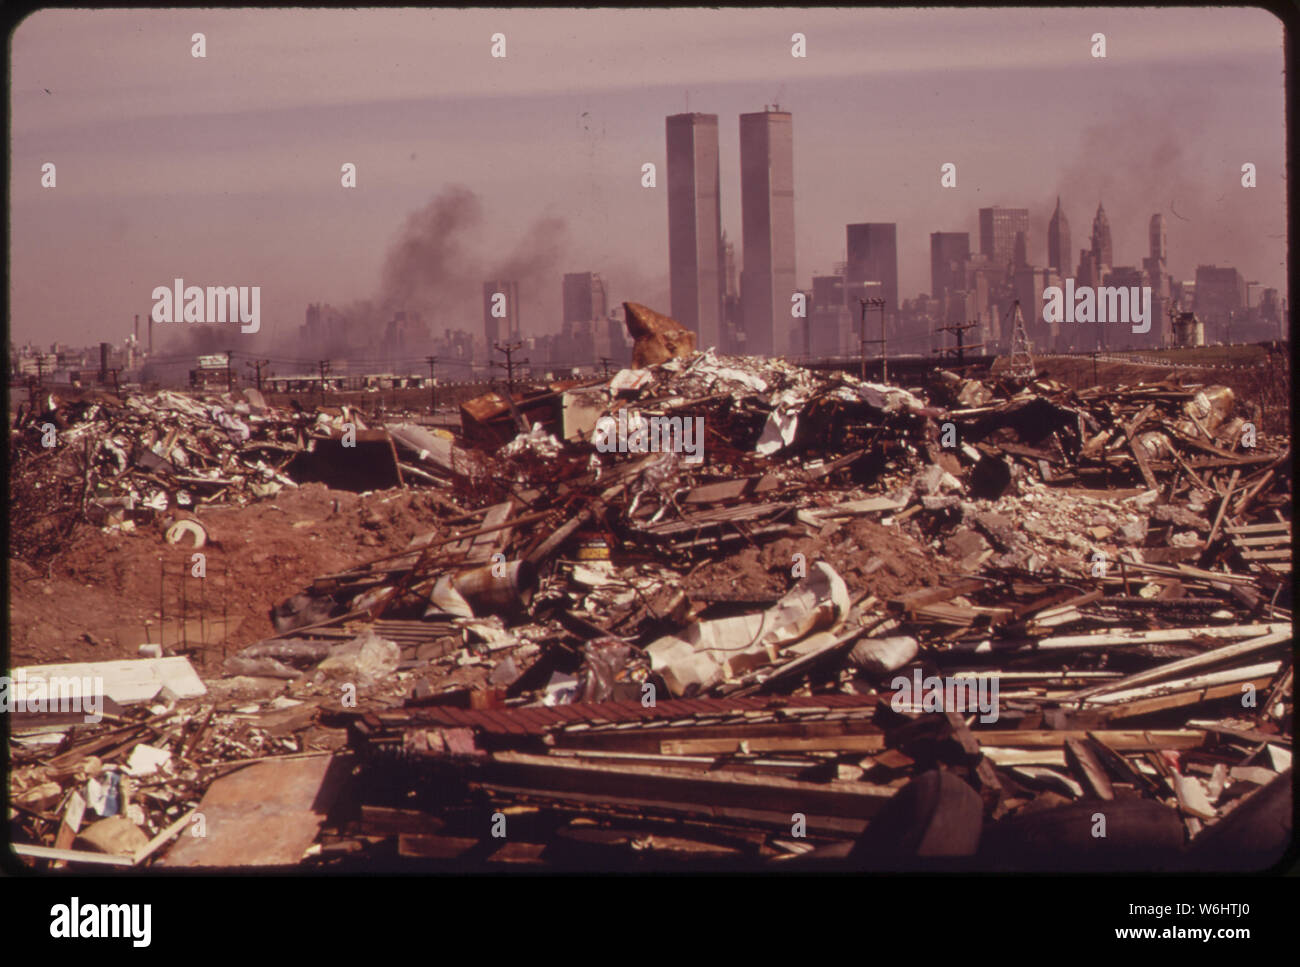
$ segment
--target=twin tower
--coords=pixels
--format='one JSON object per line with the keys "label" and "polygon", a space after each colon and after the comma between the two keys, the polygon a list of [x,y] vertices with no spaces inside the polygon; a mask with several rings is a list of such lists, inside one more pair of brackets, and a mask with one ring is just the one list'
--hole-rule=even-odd
{"label": "twin tower", "polygon": [[720,172],[717,115],[694,113],[673,115],[666,118],[671,305],[672,317],[695,332],[700,349],[716,346],[727,351],[767,355],[787,351],[791,322],[791,295],[796,292],[792,115],[775,107],[740,115],[740,133],[743,269],[740,275],[739,326],[729,339],[726,330],[727,271],[720,212]]}

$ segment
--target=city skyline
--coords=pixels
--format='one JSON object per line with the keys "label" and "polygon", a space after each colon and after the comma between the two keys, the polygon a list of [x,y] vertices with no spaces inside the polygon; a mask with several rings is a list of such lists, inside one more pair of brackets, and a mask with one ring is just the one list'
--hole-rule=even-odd
{"label": "city skyline", "polygon": [[[1087,225],[1098,198],[1107,206],[1116,264],[1141,266],[1152,212],[1164,216],[1172,277],[1192,280],[1199,264],[1229,266],[1287,297],[1281,24],[1262,10],[1108,11],[1109,60],[1087,58],[1088,11],[801,10],[717,11],[632,11],[619,22],[600,11],[441,11],[434,17],[383,10],[363,25],[344,11],[148,11],[128,21],[113,11],[42,11],[23,21],[13,37],[10,334],[14,341],[91,343],[124,337],[153,287],[182,276],[199,284],[261,284],[265,340],[297,330],[309,303],[347,304],[378,292],[385,259],[407,217],[451,185],[466,184],[482,201],[482,214],[466,233],[485,265],[430,326],[481,331],[481,284],[499,274],[494,259],[547,216],[557,220],[540,283],[520,290],[524,335],[558,331],[564,273],[599,271],[612,304],[633,299],[670,311],[664,118],[687,109],[719,116],[720,224],[729,239],[742,240],[739,117],[775,100],[794,115],[795,285],[801,290],[845,258],[845,225],[896,223],[900,301],[931,290],[929,238],[933,232],[978,234],[978,210],[992,206],[1028,209],[1028,263],[1047,266],[1047,225],[1059,193],[1076,226]],[[728,36],[726,53],[704,64],[693,44],[668,45],[651,66],[628,54],[633,39],[675,30],[697,38]],[[455,54],[386,73],[387,89],[355,68],[415,41]],[[588,29],[605,31],[596,69],[554,67],[554,44]],[[288,82],[264,64],[280,48],[317,51],[323,62]],[[1094,109],[1071,120],[1043,110],[1049,78],[1062,100],[1086,90]],[[874,32],[895,42],[866,65],[851,56],[853,44]],[[190,61],[188,43],[170,46],[199,26],[208,29],[209,61]],[[503,18],[512,47],[504,63],[491,64],[487,39]],[[790,56],[791,17],[809,37],[806,64]],[[974,30],[987,47],[973,57],[962,54],[961,29]],[[357,164],[357,190],[339,188],[339,164]],[[39,187],[40,166],[58,162],[58,188]],[[1240,162],[1256,164],[1259,188],[1241,188]],[[957,188],[940,188],[940,164],[955,163]],[[658,185],[641,187],[646,162],[658,165]],[[330,60],[351,42],[361,53]],[[1007,109],[986,110],[994,95]]]}

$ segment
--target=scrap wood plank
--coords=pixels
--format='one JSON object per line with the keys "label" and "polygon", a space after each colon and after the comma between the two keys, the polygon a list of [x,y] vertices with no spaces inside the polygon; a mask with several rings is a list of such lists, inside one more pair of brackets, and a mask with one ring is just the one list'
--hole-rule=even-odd
{"label": "scrap wood plank", "polygon": [[1146,423],[1148,418],[1156,410],[1156,404],[1151,402],[1141,409],[1137,415],[1123,427],[1123,431],[1128,438],[1133,438],[1137,431]]}
{"label": "scrap wood plank", "polygon": [[360,832],[366,835],[385,836],[404,834],[434,834],[440,832],[446,824],[441,818],[419,810],[383,807],[363,804],[361,808],[361,816],[357,824]]}
{"label": "scrap wood plank", "polygon": [[1084,738],[1067,738],[1065,745],[1065,757],[1070,765],[1083,776],[1086,783],[1099,798],[1106,800],[1114,799],[1114,791],[1102,765],[1088,740]]}
{"label": "scrap wood plank", "polygon": [[619,483],[608,488],[595,500],[564,524],[557,528],[553,533],[527,554],[526,559],[528,563],[536,566],[544,561],[577,530],[604,510],[605,504],[624,490],[627,484]]}
{"label": "scrap wood plank", "polygon": [[[55,849],[69,849],[73,846],[83,818],[86,804],[84,798],[75,789],[70,796],[57,833],[54,845]],[[58,861],[51,865],[56,869],[62,868],[66,865],[64,861]]]}
{"label": "scrap wood plank", "polygon": [[1285,534],[1278,534],[1255,537],[1241,537],[1235,534],[1229,535],[1236,546],[1247,549],[1257,547],[1273,547],[1282,542],[1290,540],[1290,533]]}
{"label": "scrap wood plank", "polygon": [[499,752],[475,768],[470,780],[487,785],[531,789],[534,796],[562,798],[569,793],[584,793],[650,801],[663,800],[705,804],[705,808],[730,807],[770,810],[785,814],[787,827],[790,812],[871,819],[895,792],[893,788],[858,782],[833,781],[820,783],[743,773],[701,773],[667,767],[606,765],[524,753]]}
{"label": "scrap wood plank", "polygon": [[1289,520],[1244,526],[1228,526],[1224,528],[1225,532],[1232,534],[1260,534],[1284,531],[1290,534],[1291,524]]}
{"label": "scrap wood plank", "polygon": [[1293,636],[1289,625],[1283,630],[1227,645],[1190,657],[1164,663],[1160,666],[1080,690],[1068,696],[1064,701],[1076,701],[1110,691],[1120,691],[1135,686],[1157,681],[1188,670],[1235,658],[1291,640]]}
{"label": "scrap wood plank", "polygon": [[983,755],[980,744],[966,724],[961,714],[948,708],[944,713],[953,736],[959,743],[964,753],[972,759],[981,794],[987,803],[993,806],[995,814],[1001,804],[1005,791],[992,765]]}
{"label": "scrap wood plank", "polygon": [[1284,735],[1275,735],[1254,730],[1240,729],[1213,721],[1195,719],[1188,722],[1188,726],[1236,739],[1253,745],[1275,743],[1290,747],[1292,743],[1291,737]]}
{"label": "scrap wood plank", "polygon": [[197,806],[184,814],[174,822],[161,831],[144,846],[133,855],[135,865],[139,865],[181,831],[192,819],[198,811]]}
{"label": "scrap wood plank", "polygon": [[1257,624],[1129,631],[1084,635],[1055,636],[1041,639],[1025,647],[1031,650],[1080,650],[1131,645],[1193,641],[1202,638],[1221,638],[1232,639],[1291,632],[1290,623],[1282,624]]}
{"label": "scrap wood plank", "polygon": [[466,564],[482,564],[490,560],[494,551],[508,542],[513,526],[508,522],[514,507],[514,500],[508,500],[490,507],[477,534],[453,545],[451,550],[464,552]]}
{"label": "scrap wood plank", "polygon": [[947,601],[954,597],[975,591],[984,587],[986,583],[970,578],[959,580],[951,585],[916,590],[888,601],[888,607],[893,610],[900,610],[906,613],[911,613],[917,608]]}
{"label": "scrap wood plank", "polygon": [[1245,488],[1235,504],[1232,512],[1234,516],[1240,516],[1248,505],[1261,493],[1272,479],[1275,473],[1274,469],[1268,469],[1258,481]]}
{"label": "scrap wood plank", "polygon": [[901,510],[906,506],[905,502],[893,500],[885,497],[873,497],[864,499],[849,501],[825,507],[809,508],[807,512],[816,517],[845,517],[860,516],[873,513]]}
{"label": "scrap wood plank", "polygon": [[688,739],[666,740],[660,742],[660,753],[667,755],[691,755],[748,754],[777,751],[818,751],[879,752],[885,748],[884,734],[844,734],[813,737],[796,737],[782,736],[742,738]]}
{"label": "scrap wood plank", "polygon": [[779,479],[773,473],[730,480],[718,481],[693,488],[681,498],[681,502],[690,504],[701,503],[714,503],[737,499],[765,492],[774,489],[780,485]]}
{"label": "scrap wood plank", "polygon": [[1098,589],[1081,595],[1073,587],[1051,591],[1028,602],[1011,606],[1011,618],[1017,620],[1030,617],[1038,623],[1094,602],[1102,597],[1102,591]]}
{"label": "scrap wood plank", "polygon": [[1224,493],[1210,532],[1206,540],[1207,550],[1207,556],[1209,547],[1214,544],[1217,537],[1227,509],[1228,504],[1240,475],[1240,469],[1234,469]]}
{"label": "scrap wood plank", "polygon": [[552,733],[556,748],[614,750],[632,752],[659,752],[667,746],[683,741],[722,741],[737,747],[741,741],[758,741],[772,739],[804,739],[832,741],[852,736],[874,737],[879,734],[879,727],[871,724],[869,713],[865,718],[827,722],[694,725],[675,727],[652,727],[613,731],[561,731]]}
{"label": "scrap wood plank", "polygon": [[1204,744],[1206,736],[1204,730],[1186,729],[1158,730],[1047,730],[1040,729],[996,730],[980,729],[971,732],[981,745],[1001,746],[1015,748],[1063,747],[1069,738],[1090,738],[1104,743],[1111,748],[1138,751],[1158,749],[1184,749],[1199,748]]}
{"label": "scrap wood plank", "polygon": [[[497,797],[514,800],[544,802],[548,808],[557,811],[568,810],[588,815],[594,806],[640,819],[653,814],[662,814],[690,819],[700,819],[711,824],[730,823],[742,826],[762,826],[787,832],[790,828],[790,813],[782,810],[719,805],[712,802],[689,798],[679,800],[649,798],[628,793],[616,795],[567,791],[557,792],[539,788],[511,786],[498,783],[482,784],[472,784]],[[866,819],[813,809],[800,809],[806,819],[807,832],[817,835],[844,838],[856,838],[866,826]]]}
{"label": "scrap wood plank", "polygon": [[1159,785],[1133,765],[1098,732],[1088,732],[1085,737],[1092,743],[1092,747],[1098,758],[1113,775],[1133,785],[1135,789],[1154,794],[1158,791]]}
{"label": "scrap wood plank", "polygon": [[1126,441],[1145,483],[1149,489],[1157,490],[1159,486],[1158,482],[1149,464],[1146,456],[1142,451],[1142,446],[1130,437]]}
{"label": "scrap wood plank", "polygon": [[398,855],[402,857],[432,859],[465,859],[476,851],[486,849],[482,840],[475,838],[428,834],[401,833],[398,837]]}
{"label": "scrap wood plank", "polygon": [[1036,765],[1057,766],[1066,766],[1066,760],[1063,748],[1046,748],[1020,749],[991,746],[983,746],[982,751],[989,762],[996,766]]}
{"label": "scrap wood plank", "polygon": [[1239,697],[1242,693],[1242,686],[1249,684],[1258,691],[1263,690],[1273,680],[1272,676],[1265,676],[1248,681],[1239,681],[1216,686],[1206,686],[1196,689],[1178,691],[1145,699],[1135,699],[1111,705],[1101,706],[1098,710],[1110,721],[1118,721],[1128,718],[1133,718],[1172,708],[1189,706],[1226,698]]}
{"label": "scrap wood plank", "polygon": [[57,861],[131,867],[136,864],[132,856],[99,853],[87,851],[55,848],[19,843],[13,843],[10,847],[15,854]]}

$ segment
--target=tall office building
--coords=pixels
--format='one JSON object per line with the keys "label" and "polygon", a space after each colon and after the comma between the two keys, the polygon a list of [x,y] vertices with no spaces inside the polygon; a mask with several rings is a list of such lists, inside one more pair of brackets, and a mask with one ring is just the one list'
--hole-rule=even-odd
{"label": "tall office building", "polygon": [[951,233],[937,232],[931,234],[931,266],[932,284],[931,295],[935,298],[943,298],[947,293],[964,290],[964,265],[970,255],[970,233]]}
{"label": "tall office building", "polygon": [[1010,271],[1016,263],[1016,235],[1023,232],[1027,245],[1028,233],[1028,210],[996,207],[979,209],[980,243],[980,253],[986,256],[993,266]]}
{"label": "tall office building", "polygon": [[720,344],[719,348],[724,352],[734,354],[742,354],[746,352],[740,301],[739,277],[736,256],[735,241],[728,239],[725,230],[723,234],[724,264],[724,292]]}
{"label": "tall office building", "polygon": [[669,116],[666,120],[671,308],[672,317],[697,334],[697,344],[702,350],[719,344],[723,306],[723,253],[720,211],[720,178],[717,115],[690,113]]}
{"label": "tall office building", "polygon": [[792,331],[791,300],[795,291],[795,249],[792,114],[775,109],[740,115],[743,269],[741,273],[741,306],[747,353],[763,355],[787,352]]}
{"label": "tall office building", "polygon": [[1048,226],[1048,267],[1064,276],[1069,273],[1072,250],[1069,224],[1061,205],[1060,197],[1058,195],[1056,207]]}
{"label": "tall office building", "polygon": [[728,239],[725,230],[722,235],[722,241],[724,253],[724,298],[737,297],[739,293],[734,241]]}
{"label": "tall office building", "polygon": [[1231,332],[1231,327],[1237,316],[1245,307],[1246,283],[1240,272],[1234,267],[1219,267],[1212,265],[1197,265],[1194,298],[1194,311],[1205,325],[1206,340],[1213,342],[1230,342],[1234,337]]}
{"label": "tall office building", "polygon": [[1096,259],[1098,265],[1103,273],[1113,265],[1113,249],[1108,218],[1100,201],[1093,223],[1091,239],[1091,250]]}
{"label": "tall office building", "polygon": [[1158,263],[1161,270],[1166,271],[1168,252],[1166,228],[1164,218],[1161,213],[1156,213],[1151,216],[1149,224],[1149,257]]}
{"label": "tall office building", "polygon": [[604,320],[607,311],[605,287],[601,277],[598,273],[586,272],[582,273],[566,273],[563,278],[562,291],[564,323]]}
{"label": "tall office building", "polygon": [[1151,286],[1153,295],[1152,308],[1153,316],[1151,332],[1143,341],[1151,345],[1171,345],[1173,336],[1169,311],[1171,296],[1171,281],[1167,266],[1167,239],[1163,214],[1157,213],[1152,215],[1149,224],[1149,256],[1143,260],[1145,283]]}
{"label": "tall office building", "polygon": [[489,359],[493,358],[493,345],[496,341],[517,339],[520,334],[518,304],[518,282],[503,280],[484,282],[483,287],[484,329],[487,353]]}
{"label": "tall office building", "polygon": [[898,285],[897,230],[896,223],[861,223],[846,225],[847,255],[846,279],[850,283],[855,283],[872,281],[882,283],[882,296],[886,301],[885,311],[887,316],[896,315],[899,308]]}

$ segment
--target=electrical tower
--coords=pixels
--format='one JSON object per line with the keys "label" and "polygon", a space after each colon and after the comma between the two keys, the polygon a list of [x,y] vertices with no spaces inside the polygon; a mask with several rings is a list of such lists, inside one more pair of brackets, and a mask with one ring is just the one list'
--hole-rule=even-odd
{"label": "electrical tower", "polygon": [[1008,368],[1008,374],[1016,378],[1033,379],[1036,374],[1030,343],[1025,329],[1019,299],[1013,303],[1011,314],[1014,319],[1014,325],[1010,358]]}
{"label": "electrical tower", "polygon": [[[879,343],[881,347],[881,365],[882,369],[881,382],[887,384],[887,346],[884,308],[887,301],[882,298],[859,299],[861,307],[861,331],[860,346],[861,368],[861,379],[865,382],[867,369],[866,360],[866,344],[871,343]],[[866,335],[866,313],[868,308],[880,309],[881,318],[881,340],[867,340]]]}

